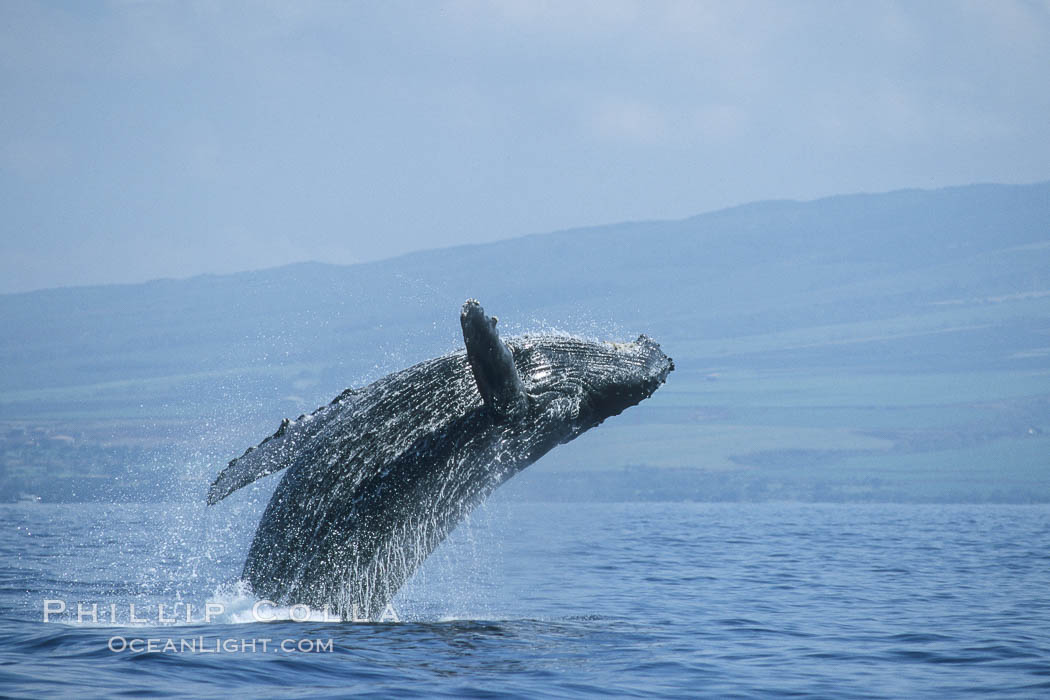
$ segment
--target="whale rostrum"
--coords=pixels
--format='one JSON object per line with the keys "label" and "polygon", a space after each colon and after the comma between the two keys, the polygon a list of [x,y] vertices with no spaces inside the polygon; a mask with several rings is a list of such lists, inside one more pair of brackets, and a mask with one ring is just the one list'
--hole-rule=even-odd
{"label": "whale rostrum", "polygon": [[285,419],[275,433],[228,464],[210,487],[209,505],[261,477],[287,468],[260,520],[241,575],[256,596],[278,603],[303,604],[336,612],[345,618],[378,619],[399,588],[464,517],[495,488],[554,448],[652,395],[675,366],[654,341],[643,335],[628,343],[597,342],[561,335],[524,335],[501,340],[496,323],[473,298],[463,305],[460,319],[466,348],[396,372],[360,389],[344,391],[329,404],[293,421]]}

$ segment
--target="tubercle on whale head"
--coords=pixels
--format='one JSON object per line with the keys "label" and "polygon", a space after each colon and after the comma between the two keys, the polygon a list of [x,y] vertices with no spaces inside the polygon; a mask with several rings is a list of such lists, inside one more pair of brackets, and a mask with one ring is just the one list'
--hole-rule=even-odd
{"label": "tubercle on whale head", "polygon": [[659,383],[663,383],[670,372],[674,371],[675,367],[673,359],[662,352],[661,345],[650,337],[644,334],[640,334],[634,343],[644,349],[651,362],[651,369],[659,375]]}

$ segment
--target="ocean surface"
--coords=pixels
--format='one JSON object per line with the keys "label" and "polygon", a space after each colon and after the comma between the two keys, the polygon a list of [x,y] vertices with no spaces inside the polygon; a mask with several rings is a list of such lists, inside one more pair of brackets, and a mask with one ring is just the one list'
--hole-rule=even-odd
{"label": "ocean surface", "polygon": [[733,504],[544,504],[516,502],[497,496],[457,529],[395,600],[390,611],[398,621],[352,622],[325,620],[323,612],[272,607],[249,596],[235,583],[262,504],[238,499],[210,508],[189,504],[21,504],[0,506],[0,695],[15,697],[297,697],[342,695],[488,697],[520,696],[819,697],[1050,697],[1050,506]]}

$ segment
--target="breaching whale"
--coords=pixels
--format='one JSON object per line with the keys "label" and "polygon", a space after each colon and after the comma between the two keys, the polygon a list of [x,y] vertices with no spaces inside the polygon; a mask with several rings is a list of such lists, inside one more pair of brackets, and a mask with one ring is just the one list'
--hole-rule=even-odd
{"label": "breaching whale", "polygon": [[523,335],[502,341],[496,329],[497,318],[488,316],[476,299],[465,302],[460,319],[466,348],[397,372],[360,389],[348,389],[327,405],[293,421],[285,419],[275,433],[228,464],[209,488],[209,505],[261,477],[287,468],[263,514],[241,574],[255,595],[273,602],[325,608],[347,619],[378,619],[397,590],[471,509],[502,483],[559,445],[649,397],[675,367],[656,342],[644,335],[629,343],[595,342],[559,335]]}

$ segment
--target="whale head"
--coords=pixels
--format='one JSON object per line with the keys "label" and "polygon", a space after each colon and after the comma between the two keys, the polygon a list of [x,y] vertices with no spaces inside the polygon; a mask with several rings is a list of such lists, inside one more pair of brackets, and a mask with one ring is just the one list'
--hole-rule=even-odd
{"label": "whale head", "polygon": [[570,429],[565,441],[571,440],[583,432],[643,401],[655,392],[674,368],[673,360],[665,354],[657,343],[647,336],[641,334],[635,341],[626,343],[595,341],[566,336],[519,337],[507,340],[514,351],[515,364],[528,394],[535,402],[569,405]]}
{"label": "whale head", "polygon": [[500,421],[520,420],[529,410],[529,404],[543,412],[550,406],[557,406],[560,413],[567,414],[571,424],[570,439],[649,397],[665,380],[674,367],[673,362],[650,337],[641,334],[635,341],[626,343],[588,340],[569,336],[522,336],[504,341],[498,336],[496,317],[487,315],[477,300],[470,299],[463,306],[460,319],[469,362],[478,390],[491,413]]}

